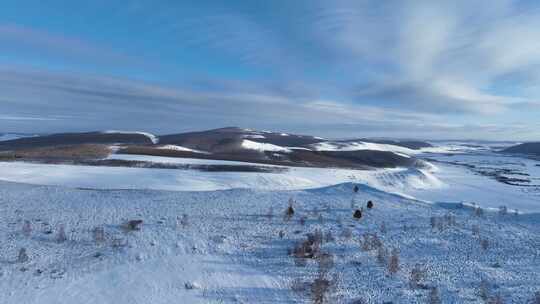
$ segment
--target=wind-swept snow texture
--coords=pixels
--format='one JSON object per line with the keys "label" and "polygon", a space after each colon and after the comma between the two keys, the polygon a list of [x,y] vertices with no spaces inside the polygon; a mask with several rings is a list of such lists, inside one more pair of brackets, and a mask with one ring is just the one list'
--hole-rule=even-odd
{"label": "wind-swept snow texture", "polygon": [[[365,183],[372,186],[392,192],[402,192],[407,189],[414,188],[426,188],[443,186],[429,172],[416,169],[409,169],[403,168],[382,170],[361,170],[293,167],[285,167],[286,171],[278,173],[226,172],[204,172],[192,170],[136,168],[118,167],[103,167],[41,164],[17,162],[0,162],[0,180],[46,185],[58,185],[77,188],[120,189],[151,189],[185,191],[195,190],[202,191],[218,190],[239,188],[287,190],[314,188],[352,181]],[[149,156],[113,154],[108,158],[115,159],[146,161],[161,163],[201,164],[216,165],[255,165],[252,163],[227,161]]]}
{"label": "wind-swept snow texture", "polygon": [[291,152],[291,150],[277,145],[266,143],[261,143],[249,140],[244,139],[241,144],[243,148],[261,151],[262,152],[268,151],[273,152]]}
{"label": "wind-swept snow texture", "polygon": [[[428,303],[429,289],[436,287],[443,303],[484,303],[483,292],[489,299],[499,295],[505,303],[527,303],[538,289],[540,280],[539,245],[539,215],[502,215],[487,211],[479,218],[472,209],[459,204],[429,205],[380,191],[360,184],[358,193],[353,194],[351,183],[323,188],[299,191],[232,190],[201,192],[179,192],[136,190],[81,190],[47,186],[37,186],[0,182],[0,303],[55,304],[237,303],[312,303],[311,283],[319,276],[317,261],[305,258],[304,265],[287,253],[318,228],[325,236],[320,248],[334,260],[326,275],[333,286],[327,294],[328,303],[415,303]],[[399,250],[398,272],[391,276],[386,265],[388,256],[378,263],[377,250],[361,249],[365,233],[375,234],[386,250]],[[426,271],[417,288],[411,284],[410,275],[415,265]],[[127,231],[120,226],[129,219],[142,219],[143,223],[139,231]],[[352,214],[369,200],[374,202],[374,209],[365,209],[360,220],[353,219]],[[294,199],[294,216],[287,222],[282,216],[290,198]],[[55,237],[60,226],[65,226],[67,240],[59,243]],[[103,228],[104,238],[96,243],[92,232],[97,227]],[[20,248],[26,248],[28,261],[16,261]],[[25,221],[30,221],[30,231],[23,229]],[[433,217],[441,224],[431,227]]]}

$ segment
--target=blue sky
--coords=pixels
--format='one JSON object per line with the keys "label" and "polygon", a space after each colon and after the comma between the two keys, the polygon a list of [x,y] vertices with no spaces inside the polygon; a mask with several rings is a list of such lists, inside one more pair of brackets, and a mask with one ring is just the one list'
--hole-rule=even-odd
{"label": "blue sky", "polygon": [[229,126],[296,132],[335,137],[373,136],[419,138],[456,138],[540,140],[540,5],[533,1],[482,0],[474,1],[284,1],[23,1],[3,0],[0,8],[0,132],[55,132],[112,129],[141,130],[164,133]]}

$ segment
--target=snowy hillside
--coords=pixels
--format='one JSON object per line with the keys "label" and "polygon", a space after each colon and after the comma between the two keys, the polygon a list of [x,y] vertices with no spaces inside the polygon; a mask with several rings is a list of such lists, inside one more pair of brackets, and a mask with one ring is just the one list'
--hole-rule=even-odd
{"label": "snowy hillside", "polygon": [[[131,303],[246,303],[312,303],[313,298],[324,297],[330,303],[424,303],[435,297],[446,303],[483,303],[483,298],[523,304],[532,299],[540,281],[539,215],[526,216],[479,211],[459,205],[432,206],[360,185],[358,193],[354,194],[353,183],[302,191],[229,190],[204,192],[124,191],[81,190],[16,184],[1,182],[0,187],[0,204],[1,208],[0,235],[1,276],[0,285],[0,303]],[[317,245],[314,258],[294,247],[304,241],[311,232]],[[127,220],[143,220],[139,231],[121,227]],[[284,215],[291,197],[294,212],[288,220]],[[364,206],[361,219],[353,219],[353,211]],[[366,209],[367,200],[373,201],[373,209]],[[26,250],[21,258],[21,247]]]}
{"label": "snowy hillside", "polygon": [[[328,153],[367,148],[385,153],[399,153],[403,159],[414,158],[416,166],[362,170],[350,168],[287,166],[265,163],[211,159],[208,151],[173,143],[171,138],[153,149],[185,154],[182,158],[123,153],[120,144],[103,146],[117,152],[95,162],[52,163],[11,160],[0,163],[0,303],[121,303],[348,303],[531,303],[539,295],[540,267],[540,167],[535,160],[498,154],[491,147],[452,144],[414,149],[382,143],[317,143],[314,147]],[[257,153],[292,153],[306,148],[255,141],[257,137],[242,137],[238,143]],[[89,133],[89,140],[94,140],[96,133]],[[277,134],[281,139],[295,136]],[[118,137],[105,139],[113,143]]]}

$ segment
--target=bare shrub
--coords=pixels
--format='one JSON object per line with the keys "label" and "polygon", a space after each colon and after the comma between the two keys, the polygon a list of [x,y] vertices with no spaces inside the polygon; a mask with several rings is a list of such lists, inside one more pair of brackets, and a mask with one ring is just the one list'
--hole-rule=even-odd
{"label": "bare shrub", "polygon": [[500,206],[499,209],[499,215],[502,216],[506,216],[508,213],[508,208],[505,206]]}
{"label": "bare shrub", "polygon": [[96,244],[101,244],[105,242],[105,232],[103,227],[95,227],[92,232],[93,234],[93,238]]}
{"label": "bare shrub", "polygon": [[274,215],[274,211],[273,206],[270,206],[267,213],[266,217],[271,221],[272,220]]}
{"label": "bare shrub", "polygon": [[399,251],[395,248],[393,249],[392,250],[391,255],[388,264],[388,270],[391,275],[396,274],[400,269],[399,255]]}
{"label": "bare shrub", "polygon": [[189,219],[187,214],[183,214],[180,220],[180,224],[184,229],[188,227],[189,225]]}
{"label": "bare shrub", "polygon": [[454,214],[451,213],[447,213],[444,217],[445,221],[448,227],[449,226],[455,226],[457,222],[456,223],[456,218]]}
{"label": "bare shrub", "polygon": [[478,217],[482,217],[484,214],[484,212],[482,208],[480,207],[476,207],[475,210],[475,215]]}
{"label": "bare shrub", "polygon": [[335,241],[335,239],[331,231],[329,230],[325,233],[324,240],[327,243],[331,243]]}
{"label": "bare shrub", "polygon": [[382,222],[380,225],[379,230],[381,233],[382,234],[386,234],[387,232],[387,230],[385,222]]}
{"label": "bare shrub", "polygon": [[437,226],[437,217],[433,216],[431,216],[430,219],[430,224],[432,229],[435,229]]}
{"label": "bare shrub", "polygon": [[282,239],[283,239],[283,238],[285,234],[283,230],[280,230],[279,233],[279,238]]}
{"label": "bare shrub", "polygon": [[324,278],[316,278],[312,284],[311,289],[312,299],[314,304],[323,304],[327,298],[327,295],[330,289],[331,283],[328,279]]}
{"label": "bare shrub", "polygon": [[67,239],[66,233],[65,230],[65,226],[62,224],[61,223],[58,227],[58,231],[56,237],[56,241],[59,243],[65,242]]}
{"label": "bare shrub", "polygon": [[480,229],[478,225],[473,225],[472,228],[472,234],[475,236],[479,236],[480,234]]}
{"label": "bare shrub", "polygon": [[504,302],[500,294],[498,294],[493,297],[489,299],[487,303],[492,304],[504,304]]}
{"label": "bare shrub", "polygon": [[341,233],[341,237],[345,239],[346,240],[350,240],[352,237],[352,230],[350,228],[346,227],[342,229]]}
{"label": "bare shrub", "polygon": [[490,288],[488,282],[484,279],[482,279],[478,288],[478,295],[483,301],[487,301],[489,299],[490,295]]}
{"label": "bare shrub", "polygon": [[429,304],[442,304],[441,298],[440,297],[439,292],[437,287],[432,287],[430,290],[428,301]]}
{"label": "bare shrub", "polygon": [[111,246],[115,249],[120,249],[128,246],[128,240],[126,239],[115,237],[117,238],[113,238],[111,242]]}
{"label": "bare shrub", "polygon": [[540,291],[536,291],[534,295],[530,302],[533,304],[540,304]]}
{"label": "bare shrub", "polygon": [[318,265],[318,269],[319,277],[325,277],[328,273],[334,266],[334,256],[328,253],[322,253],[317,256],[316,260]]}
{"label": "bare shrub", "polygon": [[388,251],[383,244],[377,250],[377,256],[376,254],[377,262],[381,265],[386,265],[388,258]]}
{"label": "bare shrub", "polygon": [[409,278],[409,285],[411,289],[416,289],[423,286],[422,282],[427,278],[427,269],[423,268],[421,264],[416,264],[411,270]]}
{"label": "bare shrub", "polygon": [[18,253],[17,262],[20,263],[24,263],[28,261],[29,261],[29,256],[28,256],[26,248],[20,248],[19,252]]}
{"label": "bare shrub", "polygon": [[285,211],[284,217],[285,221],[289,221],[293,216],[295,212],[293,207],[294,201],[291,197],[289,200],[289,204],[286,210]]}
{"label": "bare shrub", "polygon": [[307,265],[307,261],[305,257],[301,257],[295,256],[294,258],[294,262],[297,267],[305,267]]}
{"label": "bare shrub", "polygon": [[125,232],[139,231],[141,229],[140,226],[142,225],[143,221],[144,220],[130,220],[128,221],[122,225],[122,229],[123,228]]}
{"label": "bare shrub", "polygon": [[323,242],[323,234],[321,230],[319,229],[315,229],[314,233],[310,234],[307,235],[308,241],[309,242],[311,243],[314,250],[318,251]]}
{"label": "bare shrub", "polygon": [[366,251],[370,251],[375,250],[383,245],[381,241],[375,233],[367,233],[362,236],[361,245],[361,250]]}
{"label": "bare shrub", "polygon": [[439,231],[440,232],[444,231],[445,227],[445,224],[443,220],[439,218],[437,221],[437,228]]}
{"label": "bare shrub", "polygon": [[489,248],[489,240],[484,238],[480,239],[480,244],[481,248],[485,251]]}
{"label": "bare shrub", "polygon": [[32,232],[32,228],[31,223],[29,220],[25,220],[22,227],[22,232],[25,237],[30,237]]}
{"label": "bare shrub", "polygon": [[297,278],[292,281],[290,287],[292,291],[296,294],[300,296],[306,295],[308,291],[309,285],[307,282],[302,281],[302,280]]}
{"label": "bare shrub", "polygon": [[318,252],[320,248],[318,244],[309,239],[303,241],[296,244],[293,250],[293,256],[296,258],[311,258],[315,257]]}
{"label": "bare shrub", "polygon": [[343,226],[343,222],[341,217],[337,217],[336,221],[338,226],[338,227],[342,227]]}

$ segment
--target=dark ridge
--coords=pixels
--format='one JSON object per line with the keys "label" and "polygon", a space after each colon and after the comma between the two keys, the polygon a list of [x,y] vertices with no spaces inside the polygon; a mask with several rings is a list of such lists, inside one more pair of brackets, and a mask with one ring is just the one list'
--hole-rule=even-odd
{"label": "dark ridge", "polygon": [[159,142],[164,145],[168,144],[179,145],[193,149],[211,152],[220,152],[224,150],[230,150],[239,147],[243,139],[245,139],[261,143],[268,143],[280,146],[304,147],[308,145],[324,141],[311,136],[288,134],[285,137],[282,133],[270,132],[265,132],[243,129],[236,127],[228,127],[218,129],[196,132],[191,132],[159,136]]}
{"label": "dark ridge", "polygon": [[356,151],[325,151],[293,150],[289,153],[277,152],[261,152],[253,150],[239,150],[206,154],[196,153],[188,151],[181,151],[158,149],[148,146],[131,146],[118,151],[118,153],[127,154],[192,158],[248,162],[277,165],[308,167],[322,167],[345,168],[359,169],[382,168],[408,167],[417,165],[417,159],[401,156],[391,152],[383,151],[362,150]]}
{"label": "dark ridge", "polygon": [[525,143],[513,146],[512,146],[501,151],[501,152],[506,153],[510,153],[523,154],[540,156],[540,142],[534,142],[532,143]]}
{"label": "dark ridge", "polygon": [[152,144],[152,142],[147,136],[140,134],[104,133],[99,132],[90,132],[86,133],[65,133],[42,136],[21,138],[7,141],[0,141],[0,151],[24,149],[33,148],[48,147],[66,145],[95,144],[138,144],[136,145]]}

